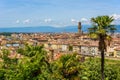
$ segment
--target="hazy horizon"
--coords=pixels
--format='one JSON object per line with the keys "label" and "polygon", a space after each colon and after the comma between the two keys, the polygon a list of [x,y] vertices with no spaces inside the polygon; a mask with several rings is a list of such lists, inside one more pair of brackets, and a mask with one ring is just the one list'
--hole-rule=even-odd
{"label": "hazy horizon", "polygon": [[[10,27],[0,28],[0,32],[23,32],[27,33],[34,32],[46,32],[44,33],[49,32],[54,32],[52,33],[57,32],[57,33],[62,32],[78,32],[78,26],[76,25],[72,26],[59,27],[47,26],[33,26],[29,27],[31,26],[27,27]],[[91,25],[82,25],[82,30],[83,32],[87,32],[89,27],[91,27]],[[114,32],[120,33],[120,25],[116,25],[117,30]]]}

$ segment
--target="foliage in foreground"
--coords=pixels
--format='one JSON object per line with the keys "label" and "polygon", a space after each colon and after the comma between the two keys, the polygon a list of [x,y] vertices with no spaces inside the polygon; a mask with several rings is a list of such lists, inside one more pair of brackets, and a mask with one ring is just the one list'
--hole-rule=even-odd
{"label": "foliage in foreground", "polygon": [[104,52],[106,51],[107,47],[107,45],[110,45],[110,42],[112,39],[110,35],[108,35],[108,33],[112,33],[117,29],[114,27],[115,26],[110,24],[114,21],[113,17],[111,17],[104,15],[106,16],[98,16],[94,18],[91,18],[92,24],[93,22],[93,27],[89,28],[89,33],[90,37],[94,38],[93,37],[95,38],[95,36],[97,40],[98,38],[99,43],[97,44],[99,44],[98,48],[101,54],[101,80],[104,80],[105,75],[104,72]]}
{"label": "foliage in foreground", "polygon": [[[81,62],[81,56],[78,55],[74,53],[73,54],[69,54],[63,55],[58,59],[54,61],[50,62],[46,51],[43,48],[43,46],[27,46],[23,49],[19,49],[22,50],[17,52],[23,52],[20,54],[24,55],[24,57],[20,59],[14,58],[12,59],[7,56],[10,54],[8,50],[3,50],[3,53],[0,57],[2,58],[3,62],[0,62],[0,80],[101,80],[100,77],[100,59],[92,58],[88,59],[87,58],[85,62]],[[120,61],[118,61],[106,60],[105,67],[105,80],[120,80]]]}

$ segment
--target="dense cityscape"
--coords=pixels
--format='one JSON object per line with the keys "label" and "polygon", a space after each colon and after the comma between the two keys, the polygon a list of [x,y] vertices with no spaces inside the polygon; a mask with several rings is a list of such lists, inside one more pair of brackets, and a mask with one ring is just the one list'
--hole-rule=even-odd
{"label": "dense cityscape", "polygon": [[[42,50],[42,48],[47,52],[45,60],[46,60],[47,57],[47,65],[50,65],[44,68],[46,69],[52,65],[52,63],[59,61],[62,57],[64,58],[68,56],[72,58],[72,57],[79,56],[79,57],[74,59],[79,60],[81,61],[79,63],[77,60],[77,65],[78,63],[80,68],[80,65],[85,67],[84,63],[88,62],[87,63],[86,65],[90,65],[94,66],[92,64],[88,64],[90,57],[90,63],[96,63],[97,61],[97,65],[100,61],[99,60],[101,54],[98,47],[99,47],[99,43],[98,39],[94,39],[89,36],[88,33],[84,33],[81,29],[82,27],[80,21],[78,24],[78,32],[76,33],[1,33],[0,38],[0,57],[1,67],[5,68],[5,70],[9,70],[10,69],[15,68],[15,74],[11,74],[13,75],[17,75],[16,71],[17,67],[17,65],[26,65],[24,63],[19,63],[19,61],[25,62],[24,61],[24,60],[28,62],[29,63],[27,66],[31,67],[30,66],[30,64],[32,64],[34,65],[34,69],[35,67],[34,62],[31,62],[32,59],[34,59],[34,57],[40,55],[40,57],[46,55],[41,52]],[[115,66],[116,68],[120,59],[120,36],[119,34],[113,34],[111,35],[112,39],[109,46],[107,46],[107,49],[104,54],[105,56],[108,60],[107,65],[113,65],[113,62]],[[91,77],[86,74],[86,76],[84,76],[84,69],[87,69],[85,68],[84,67],[81,75],[82,75],[81,77],[77,75],[77,78],[72,80],[79,80],[83,78],[83,80],[96,79],[96,80],[101,78],[100,77],[91,75]],[[70,74],[72,77],[73,73],[75,76],[76,72],[67,73],[69,74],[68,77],[63,77],[65,78],[59,77],[53,77],[56,75],[53,72],[48,74],[51,74],[45,76],[50,77],[50,75],[55,75],[50,79],[45,78],[48,80],[52,80],[55,79],[55,80],[60,79],[71,79]],[[35,78],[32,76],[36,74],[31,72],[25,78],[25,76],[23,77],[20,75],[21,73],[25,75],[27,73],[18,72],[20,76],[19,77],[19,78],[14,76],[13,78],[11,76],[11,79],[17,79],[27,80],[25,79]],[[1,70],[3,73],[0,74],[1,79],[4,80],[4,70]],[[116,79],[117,80],[118,76],[114,76],[110,78],[107,79],[111,79],[116,78]],[[116,74],[113,75],[119,75],[119,71],[118,71],[120,68],[118,68]],[[36,79],[44,80],[44,77],[38,78],[36,77]],[[35,58],[35,62],[37,60],[41,62],[41,59]],[[72,67],[73,62],[70,62]],[[26,56],[29,60],[25,60],[26,58]],[[63,72],[64,73],[63,76],[64,76],[67,74]],[[54,65],[60,66],[55,63]],[[39,74],[41,73],[37,73],[36,76],[37,76]],[[77,68],[78,71],[81,69]],[[108,74],[106,77],[111,75]],[[36,63],[39,65],[42,65],[38,63]],[[7,72],[6,74],[8,74],[10,78],[10,76]],[[68,63],[67,61],[66,59],[66,63]],[[117,62],[114,63],[114,60],[115,61]],[[90,66],[88,67],[92,69]],[[28,68],[24,67],[27,69],[30,69]],[[59,68],[58,66],[58,70],[60,70]],[[98,68],[97,66],[95,69]],[[81,63],[82,61],[82,65]]]}
{"label": "dense cityscape", "polygon": [[120,80],[120,9],[120,1],[118,0],[61,0],[0,0],[0,80]]}
{"label": "dense cityscape", "polygon": [[[52,49],[54,51],[54,55],[59,54],[59,55],[69,53],[75,52],[79,54],[85,55],[88,56],[86,55],[95,56],[99,56],[98,44],[98,40],[91,39],[88,35],[88,34],[81,31],[81,27],[80,29],[79,26],[82,27],[79,23],[78,25],[78,32],[76,33],[10,33],[9,32],[10,36],[4,36],[4,34],[0,36],[0,44],[1,44],[0,48],[3,49],[3,48],[8,49],[11,51],[11,55],[13,53],[15,54],[17,49],[25,46],[26,44],[35,46],[38,45],[44,45],[45,50],[49,51],[49,53]],[[107,50],[105,54],[107,57],[111,57],[118,58],[120,57],[120,35],[118,34],[113,34],[112,36],[112,40],[110,46],[107,46]],[[71,50],[69,49],[71,46]]]}

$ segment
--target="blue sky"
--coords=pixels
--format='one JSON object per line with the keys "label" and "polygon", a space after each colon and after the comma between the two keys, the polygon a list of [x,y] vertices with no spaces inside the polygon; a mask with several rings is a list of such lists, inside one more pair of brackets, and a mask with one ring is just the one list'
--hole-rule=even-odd
{"label": "blue sky", "polygon": [[0,0],[0,27],[17,27],[34,26],[56,26],[61,27],[71,25],[77,25],[77,22],[80,21],[84,24],[89,24],[89,21],[91,17],[95,17],[101,15],[107,15],[114,16],[115,20],[115,23],[118,24],[120,23],[120,1],[118,0]]}

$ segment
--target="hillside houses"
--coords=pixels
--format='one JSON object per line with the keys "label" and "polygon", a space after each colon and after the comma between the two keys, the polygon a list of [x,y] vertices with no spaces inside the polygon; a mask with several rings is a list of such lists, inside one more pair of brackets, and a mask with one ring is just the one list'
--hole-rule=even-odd
{"label": "hillside houses", "polygon": [[[50,51],[50,49],[54,50],[54,54],[61,53],[70,53],[75,52],[79,54],[86,55],[99,55],[98,46],[98,42],[97,40],[93,40],[86,34],[80,35],[76,33],[28,33],[30,34],[24,33],[21,33],[17,34],[12,34],[12,35],[8,37],[9,36],[5,36],[1,35],[0,38],[0,47],[4,48],[8,48],[9,50],[9,48],[16,49],[17,46],[17,48],[22,47],[27,44],[30,45],[34,45],[32,46],[39,45],[44,45],[44,48],[48,51]],[[119,50],[120,46],[119,47],[120,43],[120,38],[114,36],[112,41],[111,42],[110,46],[107,47],[107,50],[105,54],[107,56],[111,56],[116,57],[120,56],[119,54],[120,48]]]}

